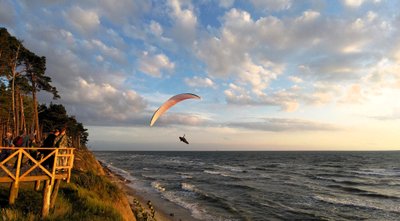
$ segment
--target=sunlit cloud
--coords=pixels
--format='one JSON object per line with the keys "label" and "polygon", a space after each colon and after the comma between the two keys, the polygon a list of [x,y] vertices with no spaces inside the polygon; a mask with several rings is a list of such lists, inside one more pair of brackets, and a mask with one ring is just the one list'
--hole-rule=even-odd
{"label": "sunlit cloud", "polygon": [[171,63],[169,59],[166,55],[162,54],[159,54],[151,55],[146,51],[144,52],[143,52],[139,62],[139,69],[143,72],[152,76],[157,77],[161,77],[163,70],[171,72],[174,69],[175,65],[172,61]]}

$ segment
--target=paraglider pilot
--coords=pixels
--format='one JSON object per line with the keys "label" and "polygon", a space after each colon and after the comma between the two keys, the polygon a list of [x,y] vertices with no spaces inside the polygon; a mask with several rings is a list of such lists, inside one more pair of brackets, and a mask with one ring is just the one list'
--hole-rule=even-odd
{"label": "paraglider pilot", "polygon": [[179,137],[180,141],[184,142],[184,143],[188,144],[190,143],[186,140],[185,135],[184,133],[183,137]]}

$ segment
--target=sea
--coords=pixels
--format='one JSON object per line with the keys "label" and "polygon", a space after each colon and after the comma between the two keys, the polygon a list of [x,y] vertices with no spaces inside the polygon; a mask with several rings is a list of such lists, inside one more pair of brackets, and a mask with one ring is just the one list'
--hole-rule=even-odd
{"label": "sea", "polygon": [[310,220],[400,220],[400,151],[382,152],[308,152],[243,151],[185,152],[177,151],[121,152],[95,151],[95,156],[113,171],[125,177],[137,194],[152,202],[155,208],[166,212],[174,220]]}

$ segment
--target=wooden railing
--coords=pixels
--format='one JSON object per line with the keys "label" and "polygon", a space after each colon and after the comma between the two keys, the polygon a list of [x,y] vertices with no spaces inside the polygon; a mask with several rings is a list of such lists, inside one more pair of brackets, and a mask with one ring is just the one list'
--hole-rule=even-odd
{"label": "wooden railing", "polygon": [[38,191],[40,187],[40,181],[45,181],[43,188],[43,204],[42,215],[43,217],[47,216],[50,207],[53,207],[56,199],[59,186],[61,180],[65,180],[69,183],[71,176],[71,172],[73,167],[74,157],[74,148],[31,148],[25,147],[21,148],[9,147],[0,147],[0,183],[2,182],[11,183],[9,201],[10,205],[14,204],[15,200],[18,195],[19,182],[36,182],[35,189]]}

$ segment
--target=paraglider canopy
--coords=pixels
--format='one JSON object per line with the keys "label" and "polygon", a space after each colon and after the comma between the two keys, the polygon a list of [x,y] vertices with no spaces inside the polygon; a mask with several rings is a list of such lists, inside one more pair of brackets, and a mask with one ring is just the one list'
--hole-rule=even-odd
{"label": "paraglider canopy", "polygon": [[153,125],[161,115],[167,111],[170,108],[176,104],[184,100],[189,99],[201,99],[199,96],[191,93],[181,93],[183,94],[179,94],[172,97],[162,104],[154,113],[152,117],[150,122],[150,126],[154,126]]}

